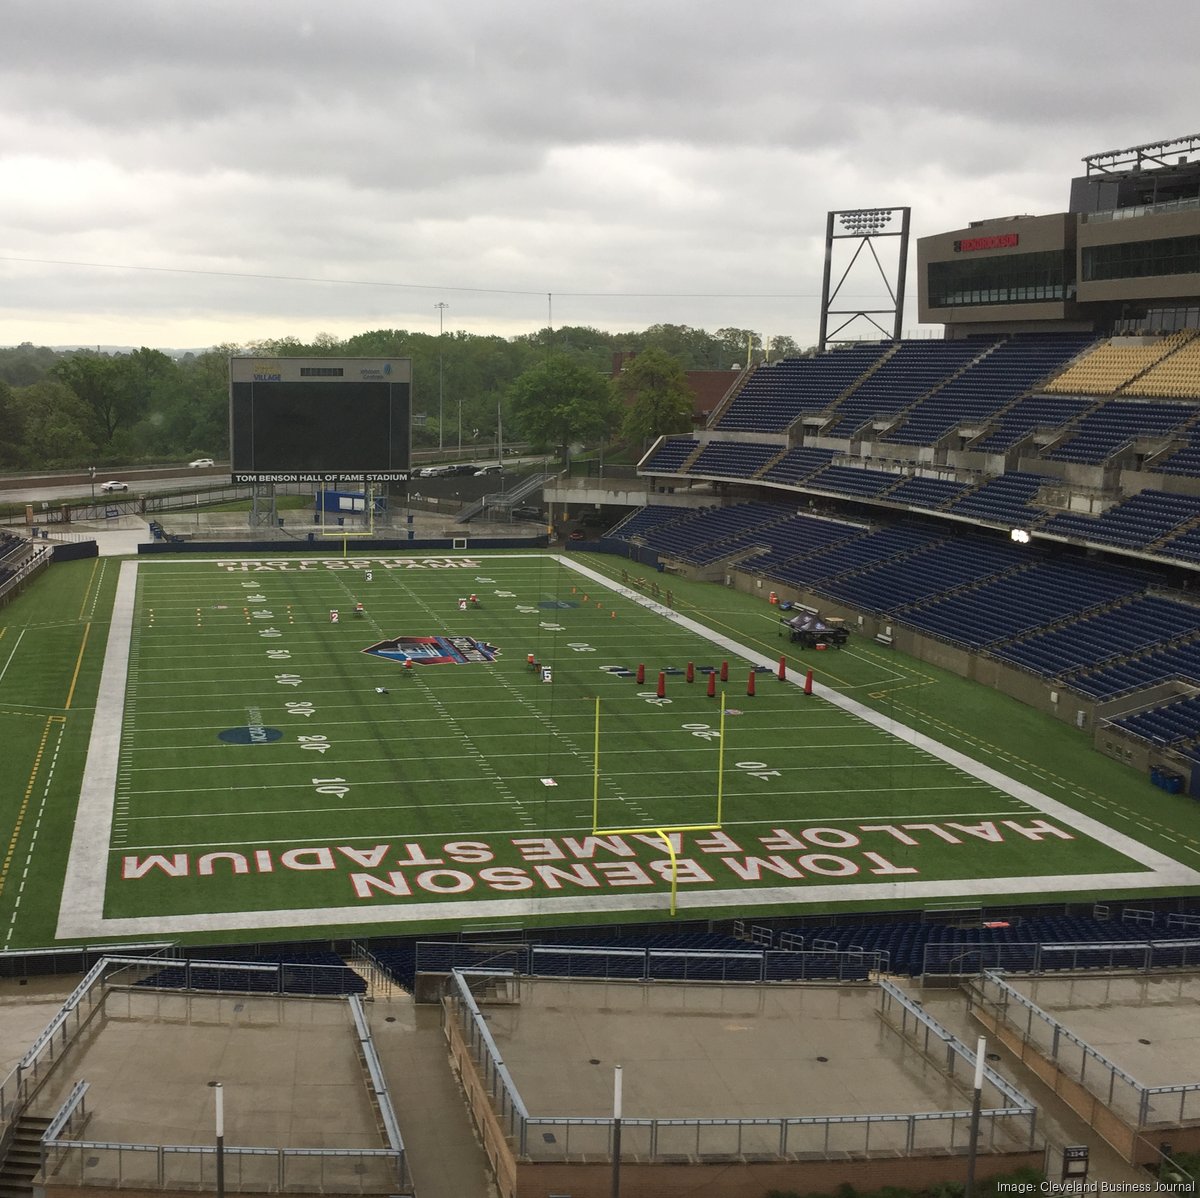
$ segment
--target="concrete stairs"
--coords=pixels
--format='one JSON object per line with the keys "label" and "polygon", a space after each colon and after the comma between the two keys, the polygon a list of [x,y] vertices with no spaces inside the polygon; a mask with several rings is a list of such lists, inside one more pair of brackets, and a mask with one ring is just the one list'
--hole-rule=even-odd
{"label": "concrete stairs", "polygon": [[16,1122],[11,1143],[0,1167],[0,1198],[32,1198],[34,1178],[42,1167],[41,1140],[50,1122],[49,1118],[24,1114]]}

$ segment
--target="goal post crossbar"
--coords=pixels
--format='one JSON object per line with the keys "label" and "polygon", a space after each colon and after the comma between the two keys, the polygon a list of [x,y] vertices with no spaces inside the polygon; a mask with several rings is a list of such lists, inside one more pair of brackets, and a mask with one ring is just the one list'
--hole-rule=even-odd
{"label": "goal post crossbar", "polygon": [[725,701],[723,693],[720,699],[721,714],[718,741],[717,785],[715,823],[675,824],[654,826],[601,828],[599,824],[600,754],[600,697],[595,698],[594,748],[593,753],[593,787],[592,836],[659,836],[665,844],[670,858],[671,868],[670,914],[674,916],[677,912],[678,854],[671,833],[722,831],[723,803],[725,717]]}

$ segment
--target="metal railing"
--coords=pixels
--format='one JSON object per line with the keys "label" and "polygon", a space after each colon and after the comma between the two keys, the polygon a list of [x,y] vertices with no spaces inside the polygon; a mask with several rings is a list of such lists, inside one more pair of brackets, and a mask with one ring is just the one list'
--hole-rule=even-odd
{"label": "metal railing", "polygon": [[103,1004],[103,989],[97,999],[94,992],[108,971],[110,958],[104,958],[92,968],[67,999],[57,1013],[0,1085],[0,1121],[11,1122],[18,1118],[33,1094],[81,1028],[87,1024]]}
{"label": "metal railing", "polygon": [[47,545],[39,545],[13,569],[13,573],[0,584],[0,599],[17,591],[33,576],[49,566],[53,555],[53,549]]}
{"label": "metal railing", "polygon": [[411,1188],[403,1141],[388,1088],[361,1002],[357,996],[351,995],[348,1000],[361,1052],[368,1072],[371,1092],[390,1148],[396,1157],[398,1184],[403,1188]]}
{"label": "metal railing", "polygon": [[1122,1118],[1137,1128],[1200,1119],[1200,1082],[1160,1086],[1144,1085],[1006,981],[995,971],[987,969],[977,984],[976,999],[998,1022],[1020,1034],[1023,1040]]}
{"label": "metal railing", "polygon": [[887,970],[887,954],[875,950],[841,949],[831,942],[829,947],[791,948],[699,949],[538,944],[477,944],[457,942],[419,942],[416,951],[416,971],[445,973],[457,969],[488,969],[526,976],[609,979],[744,982],[823,980],[850,982],[867,980],[869,973]]}
{"label": "metal railing", "polygon": [[[400,1180],[396,1153],[390,1149],[280,1148],[223,1146],[225,1189],[235,1191],[270,1192],[393,1194],[411,1192],[411,1184]],[[120,1188],[212,1190],[216,1187],[216,1145],[156,1145],[107,1141],[62,1139],[45,1145],[47,1174],[58,1184]]]}
{"label": "metal railing", "polygon": [[1142,216],[1192,210],[1200,207],[1200,199],[1193,197],[1187,197],[1179,199],[1151,204],[1137,205],[1088,213],[1084,214],[1084,223],[1100,223],[1128,219],[1134,219]]}
{"label": "metal railing", "polygon": [[923,952],[922,974],[971,976],[992,969],[1026,973],[1117,969],[1147,972],[1168,968],[1195,968],[1200,965],[1200,939],[1188,937],[1156,940],[1125,940],[1060,943],[1021,942],[969,943],[960,942],[927,944]]}
{"label": "metal railing", "polygon": [[[901,1013],[900,1030],[902,1035],[909,1036],[908,1023],[910,1018],[915,1028],[921,1028],[924,1038],[923,1051],[929,1056],[929,1041],[931,1036],[941,1041],[946,1053],[945,1070],[951,1076],[955,1076],[960,1058],[972,1072],[977,1064],[977,1052],[961,1041],[925,1011],[923,1007],[891,982],[882,979],[879,983],[881,1012],[890,1013],[893,1005],[899,1007]],[[1036,1110],[1035,1104],[998,1073],[985,1064],[983,1071],[983,1079],[995,1088],[1014,1110],[1033,1116]],[[1033,1126],[1031,1121],[1029,1135],[1032,1144]]]}
{"label": "metal railing", "polygon": [[363,979],[348,966],[329,965],[294,962],[211,960],[184,958],[164,958],[157,961],[158,978],[152,975],[142,980],[142,985],[189,991],[210,991],[340,998],[360,992],[365,986]]}
{"label": "metal railing", "polygon": [[[254,1146],[223,1146],[225,1186],[230,1190],[394,1194],[412,1194],[406,1152],[384,1075],[362,1007],[355,995],[348,1001],[374,1104],[388,1146],[379,1148],[278,1148]],[[160,1145],[79,1138],[78,1133],[87,1121],[87,1082],[79,1081],[51,1121],[42,1139],[42,1175],[63,1184],[115,1187],[210,1189],[215,1185],[217,1149],[215,1145]],[[0,1118],[12,1121],[81,1027],[102,1007],[109,992],[103,983],[135,966],[141,971],[158,966],[141,958],[105,958],[96,964],[0,1088]]]}
{"label": "metal railing", "polygon": [[[648,1161],[677,1160],[680,1156],[709,1161],[750,1153],[781,1157],[799,1153],[823,1155],[880,1151],[911,1152],[964,1151],[968,1142],[972,1113],[969,1109],[927,1112],[730,1118],[622,1117],[621,1151]],[[561,1160],[612,1156],[613,1120],[608,1117],[530,1114],[471,990],[471,980],[513,979],[509,972],[453,970],[446,1017],[454,1020],[514,1151],[521,1157],[540,1160]],[[1009,1148],[1034,1144],[1036,1107],[994,1071],[985,1068],[985,1075],[1007,1104],[984,1112],[986,1145]],[[898,1001],[974,1069],[974,1054],[891,985],[884,983],[890,1000]]]}
{"label": "metal railing", "polygon": [[528,1112],[472,993],[468,977],[511,977],[511,971],[475,971],[454,969],[451,976],[452,989],[450,1010],[457,1017],[459,1029],[478,1072],[481,1081],[508,1136],[517,1146],[522,1155],[526,1153]]}
{"label": "metal railing", "polygon": [[390,996],[397,985],[394,976],[384,963],[378,959],[366,944],[360,941],[351,941],[351,960],[367,974],[367,984],[369,993],[381,993]]}

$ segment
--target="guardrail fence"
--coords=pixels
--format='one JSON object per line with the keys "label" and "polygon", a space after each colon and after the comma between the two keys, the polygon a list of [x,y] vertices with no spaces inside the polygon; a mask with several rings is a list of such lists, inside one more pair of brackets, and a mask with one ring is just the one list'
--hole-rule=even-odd
{"label": "guardrail fence", "polygon": [[1144,1085],[1006,981],[995,971],[987,970],[975,984],[974,999],[1000,1024],[1016,1032],[1043,1057],[1052,1062],[1068,1077],[1077,1082],[1129,1125],[1139,1129],[1158,1124],[1172,1124],[1200,1120],[1200,1083],[1157,1086]]}
{"label": "guardrail fence", "polygon": [[[972,1111],[968,1108],[952,1111],[787,1117],[729,1118],[621,1118],[622,1155],[636,1155],[641,1161],[664,1162],[670,1159],[755,1154],[784,1156],[800,1153],[830,1154],[881,1151],[933,1153],[964,1150],[968,1139]],[[613,1119],[605,1117],[531,1115],[487,1025],[475,995],[498,984],[508,989],[516,980],[507,970],[452,970],[450,992],[443,1008],[445,1020],[453,1020],[505,1135],[517,1156],[544,1162],[612,1155]],[[983,1112],[985,1141],[990,1148],[1033,1147],[1036,1117],[1034,1104],[989,1068],[984,1075],[1004,1101],[1004,1105]],[[884,981],[884,998],[926,1029],[973,1070],[975,1053],[939,1026],[899,990]]]}

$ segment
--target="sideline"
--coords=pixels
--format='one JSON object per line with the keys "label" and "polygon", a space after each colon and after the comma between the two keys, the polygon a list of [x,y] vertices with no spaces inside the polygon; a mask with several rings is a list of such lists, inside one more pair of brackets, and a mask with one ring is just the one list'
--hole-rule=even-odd
{"label": "sideline", "polygon": [[[105,927],[103,914],[108,848],[111,834],[134,612],[138,561],[123,561],[119,573],[77,811],[64,880],[57,933],[58,938],[92,935],[92,929]],[[80,926],[90,930],[72,930]]]}

